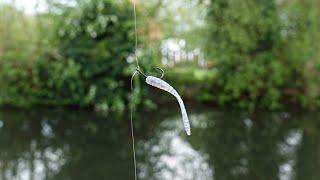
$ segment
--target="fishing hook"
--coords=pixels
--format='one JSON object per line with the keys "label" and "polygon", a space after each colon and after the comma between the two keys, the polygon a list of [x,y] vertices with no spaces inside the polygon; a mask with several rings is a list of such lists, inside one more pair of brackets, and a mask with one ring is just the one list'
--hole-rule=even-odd
{"label": "fishing hook", "polygon": [[[164,73],[163,69],[159,68],[160,67],[156,67],[154,68],[160,71],[161,71],[161,76],[158,78],[162,79],[163,78],[165,73]],[[142,75],[146,78],[147,78],[147,75],[142,72],[139,66],[138,68],[137,66],[136,71],[136,72],[140,73]]]}
{"label": "fishing hook", "polygon": [[172,86],[162,79],[164,75],[164,71],[160,68],[156,67],[157,70],[161,71],[161,75],[160,78],[152,76],[148,76],[142,72],[140,68],[138,67],[137,66],[136,70],[132,76],[131,81],[131,88],[132,86],[132,80],[134,76],[138,73],[145,77],[145,82],[150,85],[154,87],[158,88],[167,92],[173,95],[177,100],[180,107],[181,112],[182,116],[182,119],[185,131],[186,131],[187,135],[191,135],[191,129],[188,116],[186,110],[184,103],[182,99],[178,93]]}

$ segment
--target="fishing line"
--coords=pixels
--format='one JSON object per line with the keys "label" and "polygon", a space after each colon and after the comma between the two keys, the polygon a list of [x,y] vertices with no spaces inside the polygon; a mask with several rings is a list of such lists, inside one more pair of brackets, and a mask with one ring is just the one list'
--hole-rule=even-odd
{"label": "fishing line", "polygon": [[133,82],[135,75],[139,73],[141,75],[145,78],[145,82],[151,86],[158,88],[167,92],[173,95],[177,100],[180,107],[184,129],[187,135],[191,135],[191,129],[188,116],[187,113],[184,103],[182,99],[178,93],[172,86],[162,79],[164,75],[164,71],[160,68],[156,68],[156,69],[161,71],[161,75],[160,77],[148,76],[141,71],[143,70],[140,69],[137,52],[138,46],[137,20],[136,13],[136,0],[132,0],[133,4],[134,18],[135,40],[135,52],[134,50],[136,65],[136,69],[132,76],[131,77],[131,97],[130,95],[131,105],[129,102],[130,108],[130,120],[131,126],[132,148],[133,154],[134,170],[135,180],[137,180],[137,164],[136,160],[135,141],[134,134],[133,117],[134,105],[133,101],[134,97],[133,98],[134,93]]}
{"label": "fishing line", "polygon": [[134,17],[134,21],[135,35],[135,50],[134,55],[135,53],[135,59],[137,68],[141,69],[140,68],[138,58],[137,56],[138,42],[137,25],[137,21],[136,10],[136,5],[135,1],[137,0],[132,0],[133,4]]}
{"label": "fishing line", "polygon": [[[137,170],[136,161],[135,144],[134,134],[133,117],[133,111],[134,106],[132,103],[130,106],[130,118],[131,130],[132,146],[133,156],[134,166],[134,170],[135,180],[137,180]],[[135,71],[132,76],[131,79],[130,83],[131,85],[131,101],[133,101],[133,97],[134,93],[133,84],[133,80],[134,76],[139,72]]]}
{"label": "fishing line", "polygon": [[[134,133],[133,118],[133,109],[134,111],[133,97],[134,93],[133,88],[133,80],[134,76],[139,72],[135,71],[132,76],[131,79],[130,83],[131,87],[131,102],[132,100],[130,107],[130,122],[131,130],[132,146],[133,156],[134,170],[134,174],[135,180],[137,180],[137,165],[136,160],[135,143]],[[135,1],[137,0],[132,0],[133,4],[134,20],[135,39],[135,50],[134,50],[136,66],[137,69],[140,69],[137,53],[138,45],[137,25],[136,9],[136,5]]]}

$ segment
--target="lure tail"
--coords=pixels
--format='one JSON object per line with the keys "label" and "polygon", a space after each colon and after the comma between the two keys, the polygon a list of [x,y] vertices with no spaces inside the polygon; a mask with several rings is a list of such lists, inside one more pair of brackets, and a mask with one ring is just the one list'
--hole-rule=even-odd
{"label": "lure tail", "polygon": [[191,135],[191,130],[189,121],[188,117],[184,103],[182,99],[175,89],[173,87],[163,80],[159,78],[152,76],[147,76],[146,79],[146,83],[150,85],[168,92],[174,96],[175,96],[179,104],[182,116],[183,123],[185,131],[186,131],[187,135]]}

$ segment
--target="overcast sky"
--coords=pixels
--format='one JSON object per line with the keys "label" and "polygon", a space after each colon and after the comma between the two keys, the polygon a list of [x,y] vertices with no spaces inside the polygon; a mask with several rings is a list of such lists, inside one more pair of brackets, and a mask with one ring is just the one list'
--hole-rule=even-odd
{"label": "overcast sky", "polygon": [[0,2],[14,2],[18,9],[25,11],[27,14],[31,14],[35,13],[35,9],[38,2],[38,6],[37,11],[44,11],[45,9],[45,0],[0,0]]}

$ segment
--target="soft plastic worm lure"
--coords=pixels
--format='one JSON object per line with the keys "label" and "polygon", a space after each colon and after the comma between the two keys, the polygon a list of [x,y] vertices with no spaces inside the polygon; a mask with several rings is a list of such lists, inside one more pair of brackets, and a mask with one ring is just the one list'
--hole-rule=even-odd
{"label": "soft plastic worm lure", "polygon": [[143,75],[146,79],[146,83],[150,85],[168,92],[174,96],[177,100],[179,104],[182,116],[183,123],[185,131],[186,131],[187,135],[191,135],[191,130],[189,121],[188,117],[184,103],[182,99],[175,89],[170,85],[168,83],[161,79],[163,77],[164,73],[162,69],[158,68],[157,69],[163,72],[162,73],[162,74],[160,78],[159,78],[152,76],[147,76],[143,73],[141,71],[138,67],[136,70],[136,71]]}

